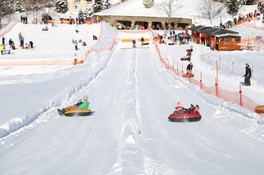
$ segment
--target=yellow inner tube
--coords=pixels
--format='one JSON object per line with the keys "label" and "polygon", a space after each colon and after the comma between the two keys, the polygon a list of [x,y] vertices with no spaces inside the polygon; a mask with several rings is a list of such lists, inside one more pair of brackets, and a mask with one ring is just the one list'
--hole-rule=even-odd
{"label": "yellow inner tube", "polygon": [[65,112],[64,115],[67,116],[83,116],[90,115],[92,112],[92,110],[88,109],[72,109],[70,110]]}

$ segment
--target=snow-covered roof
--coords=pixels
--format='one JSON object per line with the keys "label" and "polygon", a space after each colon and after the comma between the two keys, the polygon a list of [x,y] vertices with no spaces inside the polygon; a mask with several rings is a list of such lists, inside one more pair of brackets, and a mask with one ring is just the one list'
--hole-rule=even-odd
{"label": "snow-covered roof", "polygon": [[198,26],[194,26],[189,28],[189,30],[194,31],[196,31],[202,33],[219,37],[230,36],[238,36],[239,32],[234,31],[230,30],[228,30],[221,28],[217,27],[213,27],[200,25]]}
{"label": "snow-covered roof", "polygon": [[[137,16],[158,17],[165,17],[169,16],[164,12],[166,11],[160,10],[157,6],[157,4],[162,2],[162,0],[156,0],[154,1],[154,5],[150,8],[145,8],[144,3],[143,5],[143,0],[127,0],[127,1],[112,7],[111,8],[95,14],[95,15],[104,16]],[[194,4],[198,4],[201,0],[193,0],[189,2],[184,2],[183,4],[183,0],[178,1],[180,2],[175,3],[174,10],[172,17],[185,18],[192,18],[193,12],[198,10],[196,9],[198,5],[194,5]]]}

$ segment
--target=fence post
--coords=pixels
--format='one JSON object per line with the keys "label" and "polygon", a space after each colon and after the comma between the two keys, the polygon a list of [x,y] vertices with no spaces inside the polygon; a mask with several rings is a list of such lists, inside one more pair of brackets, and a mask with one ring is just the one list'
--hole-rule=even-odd
{"label": "fence post", "polygon": [[172,65],[173,63],[172,67],[172,71],[175,72],[174,65],[174,59],[173,61]]}
{"label": "fence post", "polygon": [[200,73],[200,89],[202,89],[203,88],[202,83],[202,70]]}
{"label": "fence post", "polygon": [[178,70],[179,70],[178,67],[178,61],[177,64],[177,75],[179,75]]}
{"label": "fence post", "polygon": [[215,89],[216,87],[215,91],[217,98],[219,95],[218,82],[217,78],[215,78]]}
{"label": "fence post", "polygon": [[219,96],[219,92],[218,79],[218,61],[216,61],[216,76],[215,80],[216,94],[217,98]]}
{"label": "fence post", "polygon": [[183,63],[182,65],[182,78],[183,76]]}
{"label": "fence post", "polygon": [[166,69],[169,69],[169,62],[167,57],[165,57],[165,61]]}
{"label": "fence post", "polygon": [[253,69],[253,65],[252,65],[251,78],[252,80],[254,71]]}
{"label": "fence post", "polygon": [[239,88],[240,100],[240,106],[243,106],[242,93],[241,84],[239,84]]}
{"label": "fence post", "polygon": [[219,66],[218,61],[216,61],[216,77],[218,81]]}
{"label": "fence post", "polygon": [[232,62],[232,75],[234,72],[234,62]]}
{"label": "fence post", "polygon": [[77,63],[77,54],[75,52],[74,57],[74,62],[73,62],[75,66]]}

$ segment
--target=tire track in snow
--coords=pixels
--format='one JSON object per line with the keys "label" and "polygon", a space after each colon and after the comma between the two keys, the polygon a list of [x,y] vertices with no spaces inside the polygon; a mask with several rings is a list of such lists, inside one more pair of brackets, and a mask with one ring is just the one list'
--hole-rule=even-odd
{"label": "tire track in snow", "polygon": [[144,158],[142,154],[142,151],[139,144],[139,134],[141,133],[140,128],[140,120],[137,108],[138,103],[136,97],[136,71],[137,51],[135,48],[129,60],[130,64],[129,72],[127,82],[127,93],[126,102],[124,106],[125,110],[124,115],[125,121],[122,127],[121,138],[118,149],[120,153],[116,163],[113,165],[114,172],[109,174],[114,174],[117,172],[123,174],[144,174]]}

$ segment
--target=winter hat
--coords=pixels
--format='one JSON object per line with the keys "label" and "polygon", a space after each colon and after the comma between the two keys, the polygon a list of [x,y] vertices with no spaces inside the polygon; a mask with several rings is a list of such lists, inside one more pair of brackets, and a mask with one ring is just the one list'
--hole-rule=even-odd
{"label": "winter hat", "polygon": [[82,99],[80,99],[76,102],[78,103],[82,102]]}
{"label": "winter hat", "polygon": [[181,102],[177,102],[177,106],[181,106]]}
{"label": "winter hat", "polygon": [[83,98],[83,101],[88,101],[88,96],[86,94]]}

